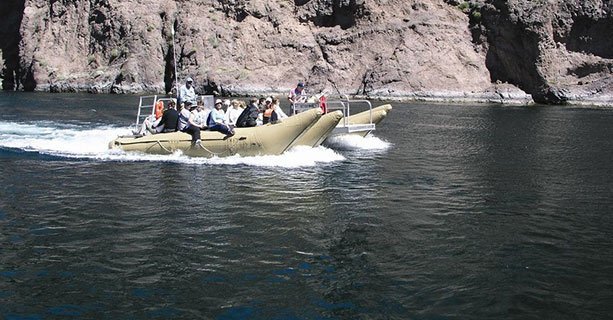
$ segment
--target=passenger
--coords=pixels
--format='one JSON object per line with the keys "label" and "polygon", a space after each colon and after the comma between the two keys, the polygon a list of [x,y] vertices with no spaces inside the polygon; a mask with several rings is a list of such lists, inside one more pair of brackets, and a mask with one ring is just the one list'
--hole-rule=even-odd
{"label": "passenger", "polygon": [[163,114],[164,108],[164,104],[162,100],[159,100],[155,103],[154,108],[154,115],[156,120],[159,120]]}
{"label": "passenger", "polygon": [[179,104],[183,104],[189,101],[192,105],[196,105],[196,95],[195,90],[193,86],[193,79],[190,77],[188,77],[185,84],[180,88],[179,93],[178,100],[179,98]]}
{"label": "passenger", "polygon": [[245,101],[241,100],[239,100],[239,107],[244,110],[244,108],[245,110],[247,106]]}
{"label": "passenger", "polygon": [[233,136],[235,134],[234,129],[228,126],[224,121],[224,116],[225,114],[222,108],[223,102],[218,99],[215,103],[215,108],[211,111],[207,120],[208,129],[212,131],[218,131],[225,134],[229,136]]}
{"label": "passenger", "polygon": [[236,127],[255,127],[257,124],[257,119],[259,114],[259,110],[257,106],[258,100],[257,98],[251,98],[250,102],[248,107],[242,111],[236,122]]}
{"label": "passenger", "polygon": [[178,126],[178,130],[183,132],[188,133],[192,136],[192,145],[199,144],[201,139],[200,132],[201,128],[194,120],[194,115],[188,110],[191,108],[191,104],[188,100],[185,103],[186,106],[180,110],[179,115]]}
{"label": "passenger", "polygon": [[239,100],[233,100],[225,113],[225,123],[231,127],[235,127],[236,126],[236,122],[239,117],[243,111],[244,110],[240,108]]}
{"label": "passenger", "polygon": [[304,88],[304,84],[301,80],[297,85],[297,87],[291,90],[288,96],[288,100],[289,100],[291,104],[290,109],[290,115],[294,114],[296,113],[295,106],[296,103],[301,103],[306,102],[307,97],[306,96],[306,91]]}
{"label": "passenger", "polygon": [[279,120],[283,119],[288,118],[288,115],[284,113],[280,106],[280,99],[278,98],[273,98],[272,104],[278,119]]}
{"label": "passenger", "polygon": [[153,125],[153,129],[158,133],[174,132],[177,131],[178,122],[179,116],[178,112],[176,109],[176,99],[171,99],[168,104],[168,109],[165,110],[161,118],[161,119],[157,125]]}
{"label": "passenger", "polygon": [[275,107],[272,102],[274,101],[270,97],[266,99],[267,107],[264,111],[263,114],[263,124],[273,123],[273,124],[277,122],[278,121],[278,117],[275,110]]}
{"label": "passenger", "polygon": [[204,100],[200,99],[198,102],[196,109],[192,112],[194,115],[194,121],[197,125],[203,129],[206,128],[207,124],[207,120],[208,116],[211,111],[211,109],[204,106]]}
{"label": "passenger", "polygon": [[266,98],[264,97],[260,97],[257,102],[257,105],[256,103],[259,112],[256,119],[256,126],[264,125],[263,124],[263,113],[266,108]]}
{"label": "passenger", "polygon": [[273,98],[270,96],[265,99],[265,108],[261,110],[267,109],[269,108],[273,101]]}
{"label": "passenger", "polygon": [[262,112],[267,109],[267,98],[261,97],[258,102],[258,109]]}

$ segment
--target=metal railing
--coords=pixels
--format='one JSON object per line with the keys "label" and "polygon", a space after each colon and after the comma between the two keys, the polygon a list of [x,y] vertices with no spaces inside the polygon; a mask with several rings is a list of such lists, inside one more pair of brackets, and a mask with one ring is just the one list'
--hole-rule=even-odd
{"label": "metal railing", "polygon": [[[370,101],[366,100],[351,100],[345,95],[337,100],[326,100],[326,106],[327,112],[331,112],[339,110],[343,113],[343,119],[337,126],[334,131],[337,133],[345,133],[371,131],[375,130],[375,125],[373,121],[372,105]],[[357,106],[366,106],[369,113],[369,123],[355,124],[350,123],[350,119],[352,107]],[[305,102],[295,103],[292,112],[294,114],[320,106],[320,101],[314,102]]]}
{"label": "metal railing", "polygon": [[[137,112],[136,120],[132,131],[136,134],[136,133],[140,132],[141,122],[145,120],[149,116],[154,114],[155,110],[155,105],[157,101],[157,94],[152,96],[143,96],[139,97],[139,106]],[[142,109],[150,109],[150,112],[143,114]],[[151,104],[147,104],[149,100],[151,100]]]}

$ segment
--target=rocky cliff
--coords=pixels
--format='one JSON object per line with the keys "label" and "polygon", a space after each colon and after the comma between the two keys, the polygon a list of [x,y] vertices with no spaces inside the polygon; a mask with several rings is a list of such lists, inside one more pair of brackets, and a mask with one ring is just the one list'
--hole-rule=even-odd
{"label": "rocky cliff", "polygon": [[299,80],[305,80],[311,92],[324,90],[331,93],[388,98],[504,100],[533,98],[536,102],[553,103],[576,102],[609,103],[613,101],[613,49],[611,5],[608,0],[485,0],[481,1],[431,0],[174,0],[13,0],[0,3],[0,63],[4,90],[24,90],[110,92],[168,92],[173,89],[175,76],[181,81],[188,76],[194,77],[199,92],[219,91],[225,95],[288,91]]}

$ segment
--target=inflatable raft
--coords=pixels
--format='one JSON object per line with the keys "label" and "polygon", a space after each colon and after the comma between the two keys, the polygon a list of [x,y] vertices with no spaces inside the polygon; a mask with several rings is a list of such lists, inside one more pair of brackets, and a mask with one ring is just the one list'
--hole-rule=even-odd
{"label": "inflatable raft", "polygon": [[234,155],[248,156],[265,155],[277,155],[282,153],[292,146],[294,141],[317,122],[322,116],[322,109],[316,108],[285,119],[279,123],[247,128],[235,128],[234,136],[227,136],[219,132],[209,131],[201,131],[201,140],[199,144],[192,145],[190,135],[182,132],[161,133],[148,135],[140,135],[120,136],[109,143],[109,148],[114,149],[152,154],[170,154],[179,151],[186,155],[193,157],[211,157],[215,156],[222,157]]}

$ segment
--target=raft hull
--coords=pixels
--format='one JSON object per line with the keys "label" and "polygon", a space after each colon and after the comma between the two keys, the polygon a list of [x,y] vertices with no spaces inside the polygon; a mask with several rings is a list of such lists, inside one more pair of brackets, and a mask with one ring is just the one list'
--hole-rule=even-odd
{"label": "raft hull", "polygon": [[234,155],[248,156],[267,155],[277,155],[282,153],[306,130],[315,124],[322,117],[321,110],[313,109],[290,118],[284,119],[280,123],[248,128],[235,128],[235,135],[230,137],[216,131],[201,131],[201,144],[191,145],[191,135],[181,132],[163,133],[141,136],[129,136],[119,137],[109,143],[109,149],[119,149],[129,152],[140,152],[150,154],[170,154],[179,151],[186,155],[193,157],[211,157],[215,156],[222,157]]}
{"label": "raft hull", "polygon": [[338,110],[337,111],[331,112],[324,115],[310,128],[294,141],[290,147],[302,145],[304,146],[315,147],[319,146],[332,132],[337,125],[343,117],[342,111]]}

